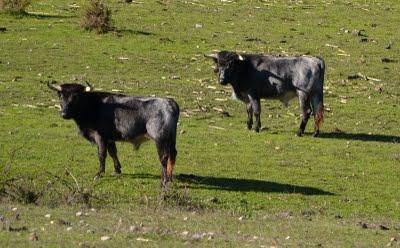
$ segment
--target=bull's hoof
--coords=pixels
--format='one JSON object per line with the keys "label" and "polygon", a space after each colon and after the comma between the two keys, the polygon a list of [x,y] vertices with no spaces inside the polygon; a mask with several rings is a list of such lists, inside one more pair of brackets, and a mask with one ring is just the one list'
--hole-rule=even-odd
{"label": "bull's hoof", "polygon": [[113,172],[114,175],[121,174],[121,168],[119,167],[118,169],[118,167],[114,169],[114,174]]}
{"label": "bull's hoof", "polygon": [[313,136],[314,138],[319,136],[319,132],[315,132],[312,134],[312,138]]}
{"label": "bull's hoof", "polygon": [[301,137],[303,135],[303,131],[302,130],[298,130],[296,134],[297,137]]}
{"label": "bull's hoof", "polygon": [[101,178],[104,174],[104,172],[100,172],[96,173],[96,174],[93,180],[95,180],[95,181]]}
{"label": "bull's hoof", "polygon": [[250,130],[252,129],[253,123],[251,122],[247,122],[247,129]]}
{"label": "bull's hoof", "polygon": [[162,180],[160,185],[163,190],[167,190],[168,188],[168,181],[164,180]]}
{"label": "bull's hoof", "polygon": [[121,175],[121,171],[117,172],[119,171],[115,171],[110,175],[115,176],[120,176]]}

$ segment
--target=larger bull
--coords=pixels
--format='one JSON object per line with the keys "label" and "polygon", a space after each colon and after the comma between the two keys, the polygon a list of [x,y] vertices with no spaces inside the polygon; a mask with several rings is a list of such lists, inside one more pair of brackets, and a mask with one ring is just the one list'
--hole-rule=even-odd
{"label": "larger bull", "polygon": [[325,67],[324,61],[320,58],[307,56],[289,57],[282,57],[262,55],[241,55],[234,52],[227,51],[223,51],[216,54],[206,55],[214,60],[217,66],[215,72],[219,73],[219,84],[226,85],[229,83],[232,87],[236,97],[247,104],[247,115],[248,113],[247,125],[248,129],[252,129],[254,113],[256,120],[255,132],[259,132],[261,126],[260,115],[261,110],[260,101],[261,98],[273,98],[281,100],[286,105],[288,101],[297,95],[302,113],[302,120],[296,135],[301,136],[312,112],[315,120],[313,137],[318,136],[320,125],[323,119],[323,90]]}
{"label": "larger bull", "polygon": [[57,91],[61,104],[61,116],[65,119],[73,119],[76,123],[79,129],[81,135],[91,142],[96,144],[98,148],[99,168],[95,178],[101,177],[105,171],[105,160],[108,153],[113,158],[115,173],[121,173],[121,165],[118,159],[115,141],[126,141],[132,143],[137,150],[141,143],[148,139],[154,140],[156,145],[162,168],[162,185],[165,186],[171,179],[177,153],[175,146],[176,142],[177,124],[179,116],[179,108],[176,102],[172,99],[167,98],[137,97],[101,92],[92,91],[92,87],[88,84],[88,87],[78,84],[65,84],[59,85],[52,83],[48,83],[48,87],[53,90]]}

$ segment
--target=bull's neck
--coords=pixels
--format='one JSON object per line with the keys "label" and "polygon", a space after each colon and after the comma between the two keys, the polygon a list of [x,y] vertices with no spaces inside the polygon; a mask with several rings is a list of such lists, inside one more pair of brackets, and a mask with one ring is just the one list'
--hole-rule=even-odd
{"label": "bull's neck", "polygon": [[73,118],[76,123],[80,128],[85,128],[83,127],[91,126],[95,121],[96,123],[96,117],[95,115],[96,111],[97,111],[95,107],[97,102],[93,102],[93,100],[86,97],[82,97],[81,100],[78,105],[80,106],[78,111],[76,113]]}
{"label": "bull's neck", "polygon": [[238,82],[235,81],[231,83],[231,85],[235,94],[238,96],[242,94],[240,93],[241,91],[240,86]]}

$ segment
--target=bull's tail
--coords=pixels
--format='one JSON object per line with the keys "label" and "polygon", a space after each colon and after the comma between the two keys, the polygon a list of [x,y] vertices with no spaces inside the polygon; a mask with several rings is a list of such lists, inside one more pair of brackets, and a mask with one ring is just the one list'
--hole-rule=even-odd
{"label": "bull's tail", "polygon": [[167,175],[168,181],[171,181],[172,179],[174,166],[175,164],[175,156],[170,156],[172,155],[168,156],[167,167]]}
{"label": "bull's tail", "polygon": [[317,91],[312,97],[311,101],[314,117],[315,122],[314,127],[314,136],[318,136],[320,127],[323,121],[324,115],[323,93],[324,78],[325,70],[325,64],[322,58],[319,58],[318,64],[319,68],[319,74],[318,83],[316,88],[318,89]]}
{"label": "bull's tail", "polygon": [[[324,115],[324,107],[322,97],[320,98],[315,97],[318,99],[313,98],[313,105],[315,124],[314,130],[318,135],[320,127],[323,121]],[[314,102],[315,100],[315,104]]]}

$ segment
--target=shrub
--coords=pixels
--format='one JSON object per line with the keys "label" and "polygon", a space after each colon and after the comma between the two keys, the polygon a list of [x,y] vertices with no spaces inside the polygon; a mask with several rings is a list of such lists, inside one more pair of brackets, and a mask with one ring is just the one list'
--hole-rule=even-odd
{"label": "shrub", "polygon": [[111,10],[107,8],[102,0],[91,0],[90,4],[85,11],[84,16],[82,23],[82,26],[87,30],[94,30],[98,32],[99,33],[105,33],[111,30],[112,29],[111,22]]}
{"label": "shrub", "polygon": [[0,10],[4,10],[9,13],[13,14],[17,14],[17,15],[26,13],[25,9],[30,5],[30,0],[0,0]]}

